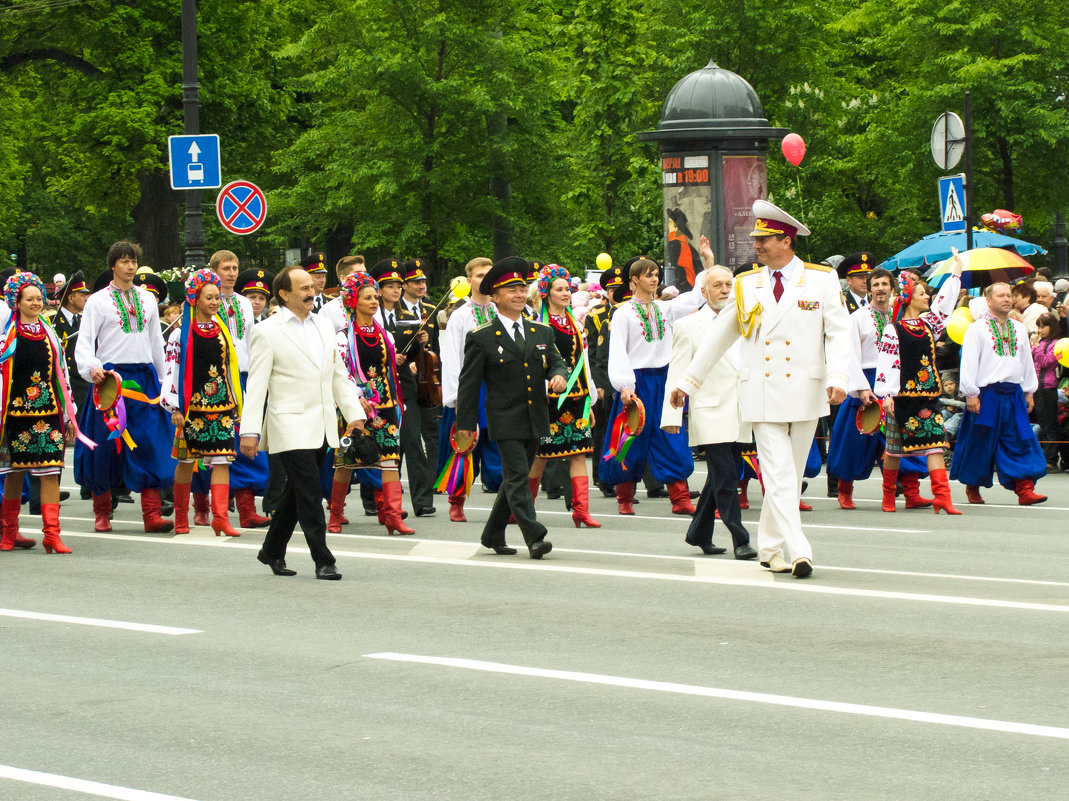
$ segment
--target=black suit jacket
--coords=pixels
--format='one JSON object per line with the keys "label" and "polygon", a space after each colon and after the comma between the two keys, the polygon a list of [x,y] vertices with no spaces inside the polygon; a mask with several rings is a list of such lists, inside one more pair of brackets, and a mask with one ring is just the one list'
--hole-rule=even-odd
{"label": "black suit jacket", "polygon": [[79,374],[75,356],[75,349],[78,339],[75,335],[79,331],[80,323],[68,322],[61,308],[56,313],[52,319],[52,325],[64,349],[73,399],[80,409],[88,397],[89,385]]}
{"label": "black suit jacket", "polygon": [[551,329],[542,323],[521,319],[524,341],[521,347],[503,327],[513,322],[497,316],[494,320],[469,332],[466,337],[464,362],[459,381],[457,408],[457,430],[474,430],[477,424],[480,387],[485,381],[486,387],[485,410],[491,439],[537,439],[549,434],[549,411],[546,396],[546,381],[557,375],[567,378],[567,366],[556,347]]}

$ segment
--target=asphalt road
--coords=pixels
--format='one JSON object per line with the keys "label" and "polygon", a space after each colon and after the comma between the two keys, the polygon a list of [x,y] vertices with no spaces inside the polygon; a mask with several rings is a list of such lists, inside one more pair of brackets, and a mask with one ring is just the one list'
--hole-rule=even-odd
{"label": "asphalt road", "polygon": [[[279,579],[255,560],[263,530],[227,540],[200,528],[187,535],[144,535],[135,506],[120,505],[112,534],[94,534],[89,502],[65,504],[63,537],[74,554],[46,556],[41,549],[0,554],[0,799],[19,801],[90,798],[288,801],[295,799],[888,799],[1065,799],[1069,793],[1069,535],[1069,476],[1055,474],[1040,483],[1049,503],[1022,509],[1005,489],[987,490],[985,507],[969,506],[955,485],[960,518],[919,511],[880,513],[878,478],[857,484],[858,511],[844,512],[812,487],[813,512],[802,516],[815,551],[815,575],[807,581],[771,575],[753,563],[702,555],[682,542],[686,520],[670,514],[668,500],[641,499],[634,518],[617,517],[612,500],[591,499],[601,530],[574,529],[561,501],[538,501],[555,550],[542,561],[493,555],[477,546],[491,497],[475,491],[466,525],[449,523],[443,498],[436,518],[410,518],[415,537],[387,537],[350,495],[350,527],[328,538],[344,580],[317,581],[299,533],[287,559],[300,575]],[[759,497],[743,519],[755,536]],[[39,521],[23,515],[23,531],[38,530]]]}

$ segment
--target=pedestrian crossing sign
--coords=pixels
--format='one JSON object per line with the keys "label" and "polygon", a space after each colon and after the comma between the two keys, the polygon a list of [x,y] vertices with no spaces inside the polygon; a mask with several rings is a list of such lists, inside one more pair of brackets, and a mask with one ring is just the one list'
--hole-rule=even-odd
{"label": "pedestrian crossing sign", "polygon": [[938,186],[942,224],[942,231],[947,232],[962,232],[966,231],[964,182],[965,178],[964,173],[952,176],[946,176],[939,179]]}

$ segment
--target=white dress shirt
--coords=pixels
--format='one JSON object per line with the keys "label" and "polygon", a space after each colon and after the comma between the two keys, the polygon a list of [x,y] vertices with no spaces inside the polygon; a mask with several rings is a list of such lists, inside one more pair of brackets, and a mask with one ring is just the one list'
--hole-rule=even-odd
{"label": "white dress shirt", "polygon": [[144,326],[140,332],[136,328],[136,321],[131,319],[131,333],[123,333],[118,309],[111,295],[113,284],[93,294],[87,299],[75,348],[75,357],[80,375],[89,382],[93,368],[103,369],[104,363],[121,364],[152,364],[162,381],[165,369],[164,344],[159,321],[158,307],[155,295],[137,285],[122,294],[129,299],[136,292],[143,308]]}
{"label": "white dress shirt", "polygon": [[[463,305],[455,309],[449,317],[444,333],[440,340],[441,378],[443,404],[451,408],[455,408],[458,391],[459,376],[463,367],[465,342],[468,332],[476,327],[476,323],[472,300],[468,297]],[[496,307],[491,303],[486,314],[490,320],[497,314]]]}
{"label": "white dress shirt", "polygon": [[286,320],[285,324],[298,327],[304,337],[310,354],[317,367],[322,368],[324,342],[315,320],[311,314],[307,315],[302,322],[287,306],[281,306],[278,313]]}

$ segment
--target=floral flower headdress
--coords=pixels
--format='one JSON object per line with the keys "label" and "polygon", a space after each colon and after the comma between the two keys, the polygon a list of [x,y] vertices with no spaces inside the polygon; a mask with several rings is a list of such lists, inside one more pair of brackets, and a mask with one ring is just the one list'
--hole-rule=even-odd
{"label": "floral flower headdress", "polygon": [[379,284],[372,276],[365,272],[354,272],[344,278],[340,288],[343,307],[350,313],[355,312],[360,291],[365,287],[370,286],[378,290]]}
{"label": "floral flower headdress", "polygon": [[555,280],[562,278],[567,281],[571,278],[569,272],[564,268],[556,264],[552,264],[544,267],[540,270],[537,287],[542,298],[546,298]]}
{"label": "floral flower headdress", "polygon": [[895,300],[892,312],[892,320],[896,322],[900,320],[908,307],[912,301],[913,294],[915,290],[917,282],[915,275],[904,270],[898,274],[898,281],[900,293]]}
{"label": "floral flower headdress", "polygon": [[4,288],[5,301],[12,311],[17,311],[20,294],[26,287],[35,286],[40,290],[43,299],[47,296],[44,284],[38,276],[30,272],[20,271],[8,278]]}
{"label": "floral flower headdress", "polygon": [[201,291],[206,285],[211,284],[221,288],[221,279],[215,272],[208,268],[203,268],[196,271],[189,276],[185,282],[186,296],[186,303],[191,307],[195,306],[198,298]]}

